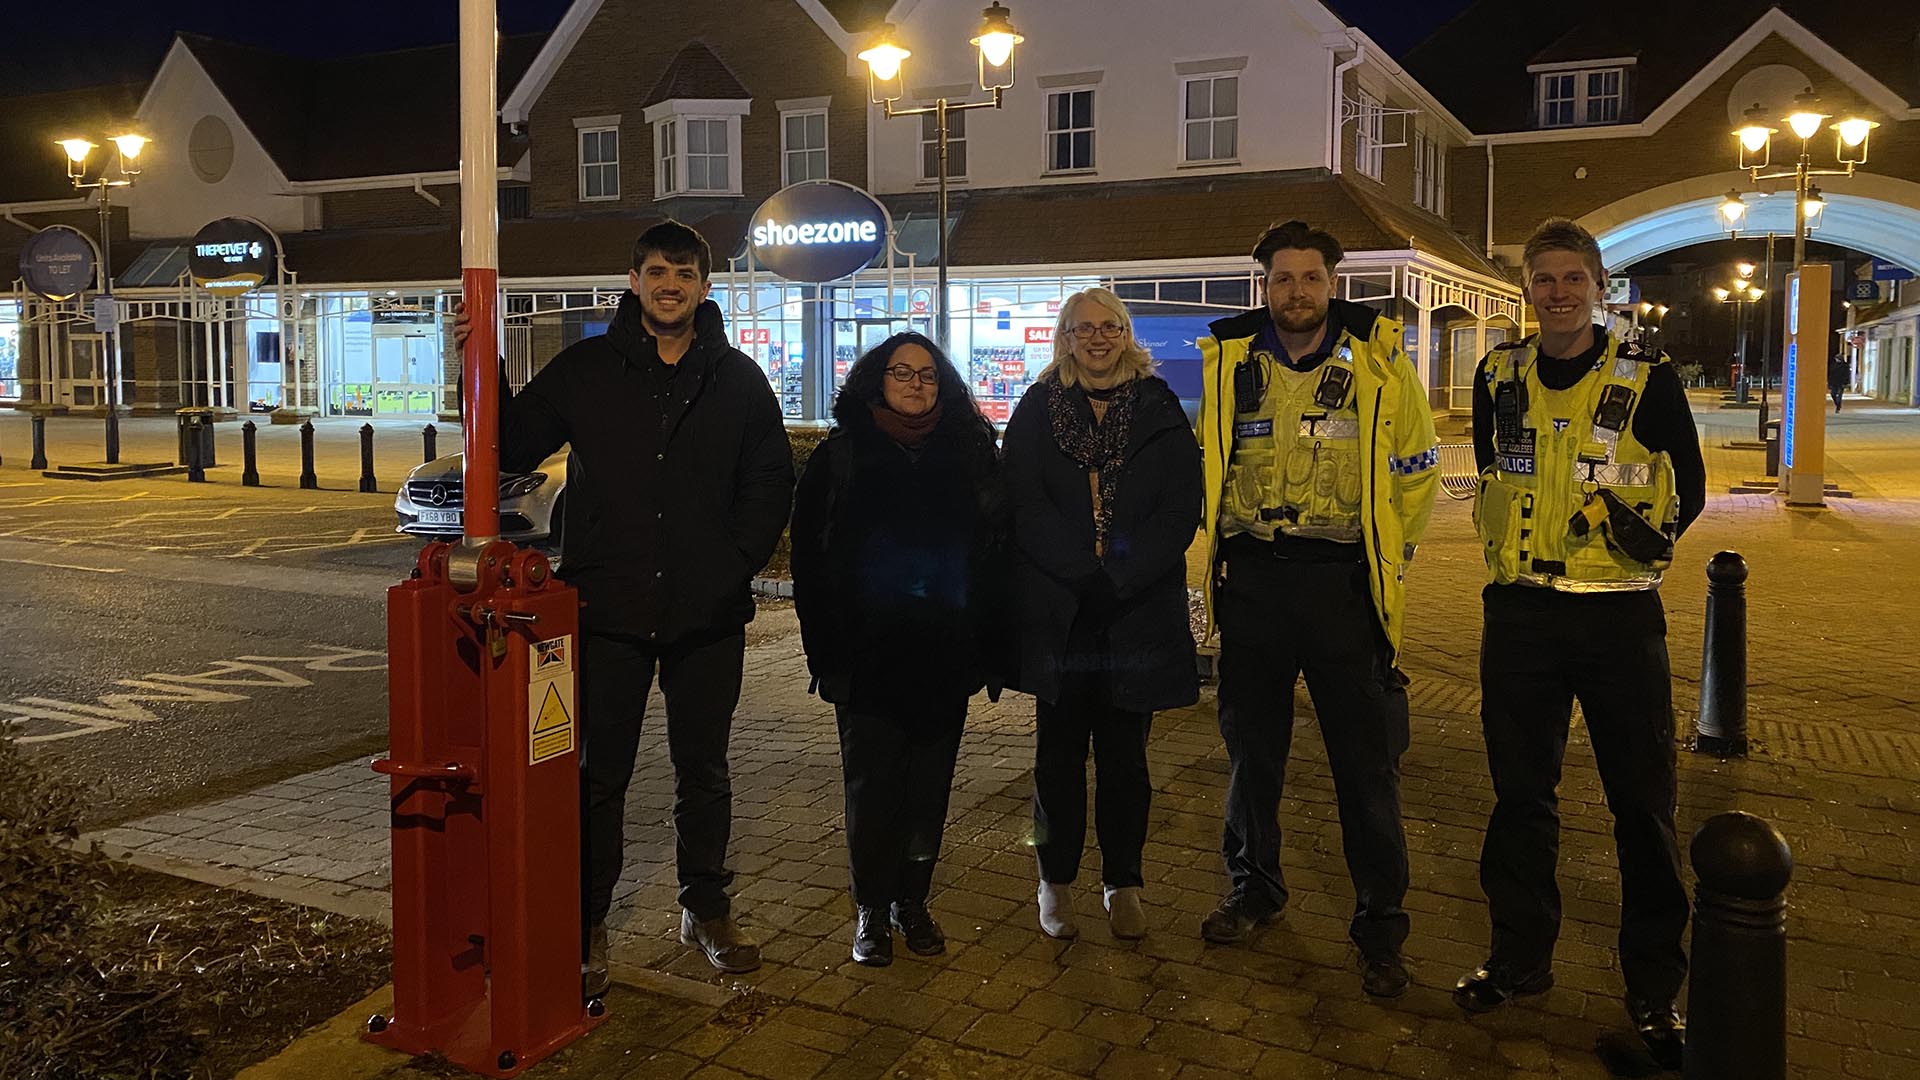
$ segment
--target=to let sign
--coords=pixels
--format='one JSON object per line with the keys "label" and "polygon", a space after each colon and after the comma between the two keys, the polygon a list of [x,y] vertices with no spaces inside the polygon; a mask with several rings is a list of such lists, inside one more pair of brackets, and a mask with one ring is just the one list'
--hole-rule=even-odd
{"label": "to let sign", "polygon": [[49,300],[64,301],[80,293],[92,283],[96,262],[92,241],[82,233],[67,226],[55,225],[36,232],[22,248],[19,259],[19,270],[22,278],[33,292]]}

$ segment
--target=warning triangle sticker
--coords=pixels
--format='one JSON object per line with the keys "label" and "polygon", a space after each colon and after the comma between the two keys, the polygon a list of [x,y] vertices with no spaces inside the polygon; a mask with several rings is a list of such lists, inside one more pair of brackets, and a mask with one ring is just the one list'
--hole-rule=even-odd
{"label": "warning triangle sticker", "polygon": [[568,727],[571,723],[571,719],[555,685],[550,682],[547,687],[547,691],[532,728],[532,734],[537,736]]}

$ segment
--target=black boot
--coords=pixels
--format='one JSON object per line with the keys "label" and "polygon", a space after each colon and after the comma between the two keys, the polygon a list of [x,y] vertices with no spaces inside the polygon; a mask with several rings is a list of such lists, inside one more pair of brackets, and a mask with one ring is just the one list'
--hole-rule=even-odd
{"label": "black boot", "polygon": [[926,956],[937,955],[945,951],[946,941],[944,934],[937,922],[932,918],[923,901],[915,900],[904,900],[893,903],[891,911],[891,922],[893,927],[901,931],[910,950],[919,955]]}
{"label": "black boot", "polygon": [[892,937],[887,908],[860,906],[857,911],[857,921],[852,950],[852,959],[858,963],[870,966],[887,966],[893,961]]}
{"label": "black boot", "polygon": [[1672,1001],[1648,1001],[1629,997],[1626,1002],[1629,1015],[1650,1056],[1665,1070],[1678,1071],[1682,1070],[1686,1027]]}
{"label": "black boot", "polygon": [[1549,968],[1517,972],[1489,961],[1487,965],[1467,974],[1459,980],[1453,993],[1455,1003],[1470,1013],[1483,1013],[1499,1007],[1516,997],[1545,993],[1555,984]]}

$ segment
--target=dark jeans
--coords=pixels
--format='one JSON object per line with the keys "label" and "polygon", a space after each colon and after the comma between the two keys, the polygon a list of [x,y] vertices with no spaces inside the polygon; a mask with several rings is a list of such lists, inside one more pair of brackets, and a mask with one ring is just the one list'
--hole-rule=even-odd
{"label": "dark jeans", "polygon": [[1103,671],[1067,673],[1063,678],[1058,702],[1037,701],[1034,813],[1036,850],[1043,880],[1057,884],[1073,883],[1078,874],[1085,843],[1087,794],[1086,766],[1090,741],[1095,764],[1095,826],[1102,859],[1102,881],[1109,888],[1142,886],[1142,858],[1152,791],[1147,762],[1147,742],[1152,714],[1115,709],[1110,701],[1110,677]]}
{"label": "dark jeans", "polygon": [[741,685],[745,636],[739,632],[658,647],[628,637],[585,634],[582,679],[584,743],[582,759],[582,819],[583,911],[586,927],[605,919],[622,864],[625,795],[633,773],[646,702],[657,666],[666,709],[668,750],[675,776],[674,818],[680,905],[704,920],[729,912],[727,890],[733,876],[724,863],[730,834],[731,792],[727,755],[730,728]]}
{"label": "dark jeans", "polygon": [[1657,1001],[1672,1000],[1685,977],[1686,959],[1681,942],[1689,913],[1675,832],[1676,783],[1673,715],[1664,615],[1657,592],[1574,595],[1521,586],[1490,586],[1486,591],[1481,665],[1483,726],[1497,802],[1482,846],[1481,877],[1492,919],[1492,960],[1517,971],[1549,966],[1561,921],[1561,898],[1555,878],[1559,840],[1557,797],[1573,700],[1579,699],[1614,825],[1622,894],[1620,961],[1629,994]]}
{"label": "dark jeans", "polygon": [[1407,936],[1409,919],[1403,907],[1409,876],[1399,797],[1399,760],[1409,741],[1408,703],[1373,605],[1363,564],[1277,557],[1244,543],[1228,553],[1225,579],[1216,585],[1215,604],[1222,639],[1217,710],[1231,768],[1222,849],[1234,888],[1277,911],[1288,899],[1280,864],[1281,840],[1278,811],[1294,727],[1294,686],[1303,672],[1318,717],[1335,786],[1345,856],[1357,898],[1349,936],[1366,954],[1397,953]]}
{"label": "dark jeans", "polygon": [[938,858],[967,704],[964,697],[910,709],[870,711],[836,707],[845,782],[845,814],[852,896],[857,905],[883,908],[896,901],[926,901]]}

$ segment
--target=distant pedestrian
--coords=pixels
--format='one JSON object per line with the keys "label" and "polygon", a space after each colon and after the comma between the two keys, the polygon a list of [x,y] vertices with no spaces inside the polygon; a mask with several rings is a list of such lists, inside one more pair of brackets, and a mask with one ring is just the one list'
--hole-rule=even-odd
{"label": "distant pedestrian", "polygon": [[836,707],[845,783],[845,816],[852,894],[858,912],[851,957],[862,965],[883,966],[892,961],[894,928],[917,955],[943,953],[945,936],[927,908],[968,701],[984,685],[997,696],[1003,668],[993,660],[1011,630],[996,616],[1004,590],[1002,544],[1005,514],[993,428],[979,412],[960,373],[934,343],[917,333],[901,333],[887,339],[853,364],[832,410],[836,426],[813,452],[801,476],[790,530],[795,601],[814,689]]}
{"label": "distant pedestrian", "polygon": [[1843,353],[1835,353],[1830,360],[1827,371],[1827,378],[1829,393],[1834,403],[1836,414],[1840,412],[1844,394],[1851,387],[1851,364]]}
{"label": "distant pedestrian", "polygon": [[1013,508],[1020,649],[1017,686],[1037,697],[1034,815],[1040,925],[1051,938],[1077,937],[1072,891],[1084,848],[1088,746],[1091,741],[1096,773],[1095,824],[1102,860],[1103,899],[1115,938],[1145,936],[1142,860],[1151,794],[1146,745],[1153,712],[1197,701],[1197,670],[1187,604],[1185,552],[1195,538],[1201,507],[1201,463],[1195,435],[1175,393],[1154,373],[1151,355],[1136,341],[1125,305],[1112,292],[1096,288],[1077,293],[1063,305],[1053,338],[1054,361],[1020,400],[1005,433],[1005,468]]}

